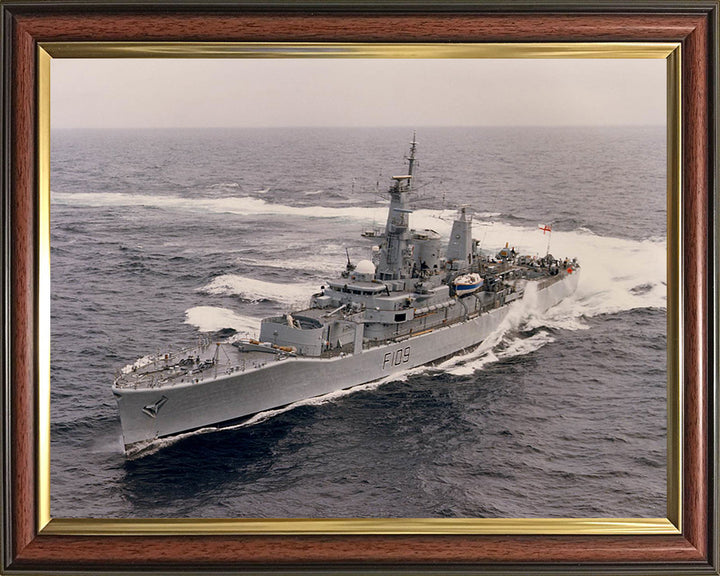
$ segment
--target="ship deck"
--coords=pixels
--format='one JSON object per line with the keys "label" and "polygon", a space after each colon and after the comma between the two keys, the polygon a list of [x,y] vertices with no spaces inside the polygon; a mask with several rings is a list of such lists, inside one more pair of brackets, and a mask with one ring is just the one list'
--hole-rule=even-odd
{"label": "ship deck", "polygon": [[[287,349],[253,340],[243,340],[232,342],[212,342],[208,339],[203,339],[197,346],[174,352],[148,356],[124,368],[115,378],[114,387],[118,389],[156,389],[220,379],[238,373],[245,373],[263,369],[272,363],[281,362],[296,358],[329,359],[353,353],[354,343],[326,349],[318,356],[302,356]],[[396,334],[391,338],[375,341],[364,341],[363,350],[402,341],[414,335],[410,332]],[[325,322],[333,316],[325,309],[311,308],[295,313]],[[539,281],[541,290],[546,284],[556,282],[564,273],[558,276],[547,277]],[[348,320],[362,321],[362,313],[342,317]],[[464,321],[469,317],[461,317],[441,326],[448,326]],[[472,317],[487,312],[492,306],[475,312]]]}
{"label": "ship deck", "polygon": [[270,349],[266,352],[258,350],[250,351],[243,351],[230,342],[218,342],[216,343],[205,343],[178,352],[149,356],[124,369],[115,381],[115,387],[123,389],[158,388],[217,379],[238,372],[246,372],[259,369],[271,362],[281,361],[293,357],[289,354]]}
{"label": "ship deck", "polygon": [[[243,341],[235,343],[223,342],[204,344],[173,353],[152,355],[144,358],[132,365],[125,367],[115,379],[114,386],[120,389],[137,389],[162,388],[217,379],[237,373],[244,373],[262,369],[273,363],[285,361],[302,356],[275,348],[265,344],[253,344],[254,341]],[[352,353],[352,344],[343,347],[325,350],[321,355],[313,358],[328,359]]]}

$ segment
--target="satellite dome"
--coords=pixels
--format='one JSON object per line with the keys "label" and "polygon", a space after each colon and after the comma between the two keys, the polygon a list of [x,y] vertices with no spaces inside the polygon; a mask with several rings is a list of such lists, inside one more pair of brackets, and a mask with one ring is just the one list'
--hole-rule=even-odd
{"label": "satellite dome", "polygon": [[360,274],[375,275],[375,266],[371,261],[367,260],[360,260],[356,266],[355,271],[356,273]]}

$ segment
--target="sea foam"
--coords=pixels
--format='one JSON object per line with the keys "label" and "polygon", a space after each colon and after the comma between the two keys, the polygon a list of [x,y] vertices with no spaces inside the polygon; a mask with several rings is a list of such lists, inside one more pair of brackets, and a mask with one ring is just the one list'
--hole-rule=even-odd
{"label": "sea foam", "polygon": [[265,300],[272,300],[290,306],[301,304],[307,304],[310,297],[313,293],[318,292],[320,287],[316,284],[302,283],[279,282],[279,283],[264,281],[233,274],[225,274],[215,278],[198,290],[204,293],[212,295],[237,296],[252,302],[257,302]]}
{"label": "sea foam", "polygon": [[228,309],[208,306],[196,306],[185,311],[186,318],[185,323],[191,325],[196,326],[200,332],[214,332],[225,329],[230,328],[245,335],[254,337],[259,334],[261,319],[249,316],[239,314]]}

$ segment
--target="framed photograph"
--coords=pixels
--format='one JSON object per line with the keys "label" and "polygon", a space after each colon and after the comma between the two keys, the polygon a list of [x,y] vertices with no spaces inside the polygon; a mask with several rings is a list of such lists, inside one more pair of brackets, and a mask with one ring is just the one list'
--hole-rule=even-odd
{"label": "framed photograph", "polygon": [[531,9],[513,4],[388,6],[376,4],[148,4],[9,2],[3,3],[4,279],[3,569],[13,573],[80,571],[246,572],[401,571],[718,573],[715,180],[716,174],[717,2],[668,2],[660,11],[649,5],[542,4]]}

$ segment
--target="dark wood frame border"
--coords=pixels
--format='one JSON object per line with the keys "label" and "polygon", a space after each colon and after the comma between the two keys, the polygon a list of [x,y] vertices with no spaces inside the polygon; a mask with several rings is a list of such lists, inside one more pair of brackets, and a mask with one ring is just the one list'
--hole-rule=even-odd
{"label": "dark wood frame border", "polygon": [[[3,269],[2,400],[4,417],[2,429],[2,570],[9,574],[112,571],[275,572],[362,572],[611,573],[615,574],[648,573],[718,574],[717,351],[717,132],[718,0],[593,1],[584,3],[563,1],[466,3],[462,2],[333,2],[293,4],[286,2],[162,2],[75,0],[0,0],[2,65],[0,91],[2,110],[2,247]],[[684,347],[683,531],[677,535],[605,536],[400,535],[390,536],[66,536],[37,533],[36,442],[37,306],[36,65],[38,43],[86,41],[134,41],[506,42],[641,41],[682,43],[683,275],[682,279]]]}

